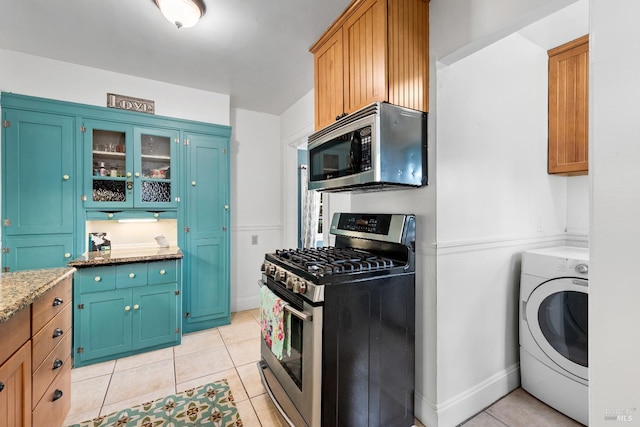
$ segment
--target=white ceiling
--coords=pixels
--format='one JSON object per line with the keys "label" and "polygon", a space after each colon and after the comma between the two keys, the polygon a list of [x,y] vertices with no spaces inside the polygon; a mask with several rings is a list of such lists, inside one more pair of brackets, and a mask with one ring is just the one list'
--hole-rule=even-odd
{"label": "white ceiling", "polygon": [[207,10],[205,15],[195,27],[178,29],[164,18],[152,0],[2,0],[0,11],[0,48],[151,79],[230,95],[233,107],[279,115],[313,88],[313,57],[307,50],[349,4],[351,0],[204,0]]}

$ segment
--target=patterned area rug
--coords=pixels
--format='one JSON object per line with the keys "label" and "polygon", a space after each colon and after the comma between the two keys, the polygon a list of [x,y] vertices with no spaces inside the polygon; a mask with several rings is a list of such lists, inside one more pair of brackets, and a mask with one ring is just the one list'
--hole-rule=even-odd
{"label": "patterned area rug", "polygon": [[224,379],[173,395],[139,405],[74,425],[68,427],[174,427],[191,426],[232,427],[242,427],[242,422],[239,416],[228,382]]}

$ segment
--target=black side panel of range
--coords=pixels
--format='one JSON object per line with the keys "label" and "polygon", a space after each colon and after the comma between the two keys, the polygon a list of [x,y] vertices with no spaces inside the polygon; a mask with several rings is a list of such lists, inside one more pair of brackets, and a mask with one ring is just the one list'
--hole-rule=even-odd
{"label": "black side panel of range", "polygon": [[325,287],[324,324],[323,328],[322,427],[358,427],[363,426],[408,427],[414,424],[415,307],[415,274],[407,274],[364,282],[337,284]]}

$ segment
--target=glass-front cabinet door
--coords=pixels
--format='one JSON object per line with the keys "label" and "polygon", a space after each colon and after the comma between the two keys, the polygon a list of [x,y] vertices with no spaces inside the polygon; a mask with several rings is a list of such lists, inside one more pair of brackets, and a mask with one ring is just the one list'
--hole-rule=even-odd
{"label": "glass-front cabinet door", "polygon": [[134,154],[135,161],[134,167],[135,205],[141,207],[173,207],[177,206],[176,197],[175,171],[172,166],[177,163],[176,155],[179,138],[178,132],[170,129],[160,129],[154,128],[150,129],[136,128],[134,132],[135,149]]}
{"label": "glass-front cabinet door", "polygon": [[113,122],[87,120],[84,125],[85,129],[85,165],[90,165],[85,184],[85,207],[104,209],[139,208],[173,208],[177,206],[176,197],[177,186],[171,172],[177,162],[179,131],[159,128],[140,128]]}
{"label": "glass-front cabinet door", "polygon": [[85,168],[91,168],[85,171],[85,207],[115,208],[133,207],[133,155],[132,151],[133,131],[132,126],[112,122],[94,121],[85,121],[84,128]]}

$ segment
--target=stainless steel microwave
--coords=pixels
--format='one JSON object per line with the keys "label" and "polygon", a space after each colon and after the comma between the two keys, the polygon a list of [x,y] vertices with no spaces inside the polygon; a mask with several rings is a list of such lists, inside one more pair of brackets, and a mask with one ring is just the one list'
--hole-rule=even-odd
{"label": "stainless steel microwave", "polygon": [[427,113],[417,111],[397,106],[384,102],[377,102],[342,118],[333,124],[311,135],[308,140],[308,151],[309,189],[332,192],[343,191],[366,191],[413,187],[420,187],[427,184]]}

